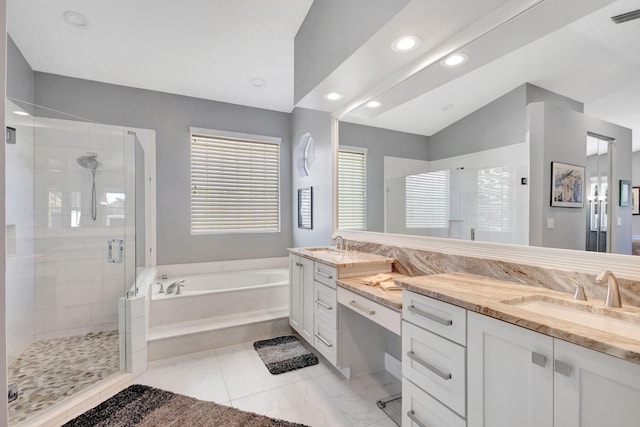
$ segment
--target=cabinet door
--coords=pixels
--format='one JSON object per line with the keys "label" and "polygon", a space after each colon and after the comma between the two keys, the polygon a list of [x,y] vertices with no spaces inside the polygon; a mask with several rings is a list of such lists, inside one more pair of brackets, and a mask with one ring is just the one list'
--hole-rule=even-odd
{"label": "cabinet door", "polygon": [[485,316],[469,312],[467,329],[468,335],[467,347],[468,363],[468,426],[502,427],[517,426],[545,427],[553,425],[553,338]]}
{"label": "cabinet door", "polygon": [[302,330],[298,332],[310,342],[313,342],[314,316],[313,288],[314,284],[313,274],[314,262],[308,258],[301,257],[300,260],[301,267],[302,297]]}
{"label": "cabinet door", "polygon": [[289,286],[290,290],[289,299],[289,323],[291,327],[299,333],[302,333],[302,286],[301,265],[300,261],[301,257],[293,255],[289,255]]}
{"label": "cabinet door", "polygon": [[554,421],[556,426],[569,427],[593,427],[597,426],[636,427],[640,425],[640,365],[556,339],[555,343],[554,410]]}

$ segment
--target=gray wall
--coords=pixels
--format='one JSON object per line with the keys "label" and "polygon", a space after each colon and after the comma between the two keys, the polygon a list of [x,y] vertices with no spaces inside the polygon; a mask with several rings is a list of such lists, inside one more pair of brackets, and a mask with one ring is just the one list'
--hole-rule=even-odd
{"label": "gray wall", "polygon": [[[609,230],[612,240],[611,252],[623,254],[631,254],[631,207],[619,207],[618,182],[622,179],[631,179],[631,130],[617,125],[548,103],[533,103],[528,106],[530,129],[530,207],[530,244],[540,246],[584,250],[586,231],[586,205],[582,208],[550,207],[551,161],[557,161],[577,165],[586,165],[587,160],[585,147],[587,131],[614,138],[615,144],[611,154],[612,158],[612,172],[609,187],[609,213],[612,225]],[[548,218],[554,218],[555,228],[549,230],[546,226]],[[617,225],[617,218],[621,218],[621,225]]]}
{"label": "gray wall", "polygon": [[[291,180],[292,208],[293,247],[316,246],[329,245],[331,242],[333,211],[333,169],[332,165],[333,153],[331,138],[331,127],[332,119],[330,113],[306,109],[296,108],[292,114],[292,132]],[[315,159],[311,167],[309,176],[301,177],[295,166],[298,142],[301,136],[308,132],[313,136],[315,146],[314,155]],[[312,229],[298,229],[297,224],[297,189],[313,186],[313,198]]]}
{"label": "gray wall", "polygon": [[[632,186],[640,187],[640,151],[633,152],[632,161],[632,168],[633,166],[632,175]],[[633,235],[640,235],[640,215],[632,215],[632,231]]]}
{"label": "gray wall", "polygon": [[526,112],[525,108],[526,92],[525,85],[521,85],[513,90],[472,113],[446,128],[430,136],[429,143],[429,152],[430,160],[437,160],[524,142],[526,127]]}
{"label": "gray wall", "polygon": [[393,16],[407,4],[410,0],[352,0],[346,1],[340,0],[320,0],[314,1],[295,38],[294,57],[295,80],[294,89],[294,98],[295,104],[299,101],[361,46]]}
{"label": "gray wall", "polygon": [[7,81],[6,88],[8,97],[32,103],[34,99],[34,72],[12,39],[7,34]]}
{"label": "gray wall", "polygon": [[534,85],[527,83],[521,85],[442,130],[429,137],[429,150],[430,160],[436,160],[510,145],[524,142],[527,129],[527,117],[526,106],[533,102],[546,102],[583,113],[583,104],[579,102]]}
{"label": "gray wall", "polygon": [[421,160],[428,160],[429,155],[428,144],[429,138],[425,136],[342,122],[339,126],[339,136],[341,145],[364,147],[368,149],[366,158],[367,166],[367,230],[384,232],[384,192],[386,186],[384,180],[384,157],[388,156]]}
{"label": "gray wall", "polygon": [[[285,256],[287,247],[291,245],[291,173],[290,114],[284,113],[140,89],[114,85],[37,72],[35,72],[34,99],[36,104],[108,124],[154,129],[156,133],[157,205],[157,263],[162,264]],[[282,138],[281,159],[281,232],[258,234],[201,235],[195,236],[190,235],[190,147],[189,126],[278,137]]]}

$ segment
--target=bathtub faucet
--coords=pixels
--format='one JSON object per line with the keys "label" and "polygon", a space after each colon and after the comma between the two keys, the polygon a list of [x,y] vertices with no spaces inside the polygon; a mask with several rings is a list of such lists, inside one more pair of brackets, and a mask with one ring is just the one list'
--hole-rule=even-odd
{"label": "bathtub faucet", "polygon": [[166,290],[166,294],[172,294],[174,290],[176,287],[186,281],[184,279],[173,282],[171,285],[168,286]]}

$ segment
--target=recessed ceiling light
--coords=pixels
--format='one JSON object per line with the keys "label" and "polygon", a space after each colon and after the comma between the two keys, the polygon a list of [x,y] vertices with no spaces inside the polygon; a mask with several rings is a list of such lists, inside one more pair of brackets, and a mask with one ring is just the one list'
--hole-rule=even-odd
{"label": "recessed ceiling light", "polygon": [[63,16],[64,20],[69,24],[73,26],[82,28],[87,26],[87,20],[85,16],[77,12],[73,11],[64,11]]}
{"label": "recessed ceiling light", "polygon": [[391,46],[392,50],[399,52],[407,52],[416,48],[420,45],[421,39],[415,36],[406,36],[395,40]]}
{"label": "recessed ceiling light", "polygon": [[367,108],[377,108],[381,106],[382,105],[379,101],[375,101],[375,100],[373,101],[369,101],[366,105]]}
{"label": "recessed ceiling light", "polygon": [[328,93],[324,96],[326,100],[335,101],[340,99],[344,96],[343,95],[337,92],[331,92],[329,93]]}
{"label": "recessed ceiling light", "polygon": [[261,87],[265,85],[265,80],[261,78],[256,78],[251,80],[251,84],[255,87]]}
{"label": "recessed ceiling light", "polygon": [[448,111],[454,108],[454,104],[447,104],[442,107],[443,112],[444,111]]}
{"label": "recessed ceiling light", "polygon": [[454,67],[462,64],[468,60],[468,56],[465,54],[460,53],[456,53],[449,56],[442,61],[441,60],[441,65],[445,66],[446,67]]}
{"label": "recessed ceiling light", "polygon": [[30,114],[26,112],[21,110],[16,110],[12,112],[14,113],[14,114],[23,116],[27,116]]}

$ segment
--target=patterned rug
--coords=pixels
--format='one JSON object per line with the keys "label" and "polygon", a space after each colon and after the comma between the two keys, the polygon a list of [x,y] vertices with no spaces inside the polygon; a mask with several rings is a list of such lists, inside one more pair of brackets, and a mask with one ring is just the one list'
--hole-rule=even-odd
{"label": "patterned rug", "polygon": [[319,362],[317,356],[304,347],[295,336],[291,335],[271,339],[254,342],[253,346],[271,374],[275,375],[318,364]]}
{"label": "patterned rug", "polygon": [[243,411],[230,407],[204,401],[143,385],[132,385],[99,405],[65,424],[64,427],[127,427],[131,426],[152,427],[232,427],[236,426],[249,427],[305,427],[304,425],[271,418],[253,413]]}

